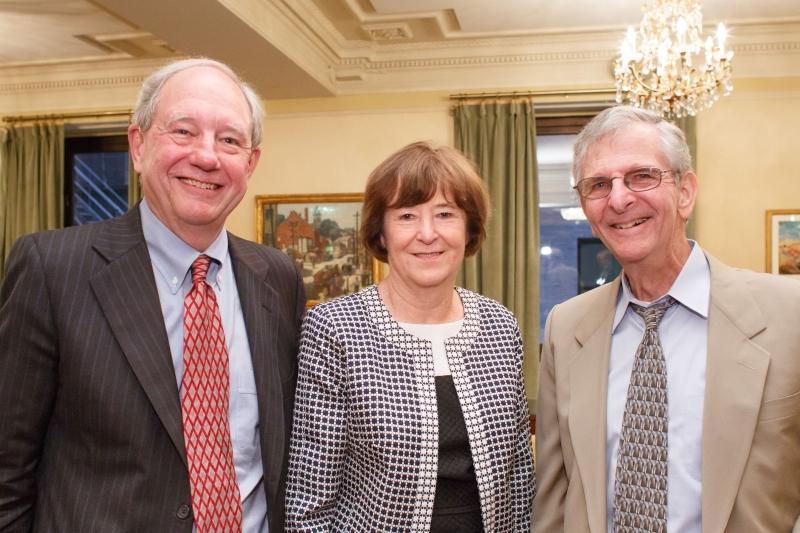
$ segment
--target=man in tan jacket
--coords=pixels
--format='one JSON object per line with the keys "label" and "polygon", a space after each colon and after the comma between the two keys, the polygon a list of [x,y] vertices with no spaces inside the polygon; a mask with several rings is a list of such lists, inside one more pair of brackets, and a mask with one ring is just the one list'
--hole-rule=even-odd
{"label": "man in tan jacket", "polygon": [[623,266],[623,274],[614,281],[556,306],[548,317],[542,354],[537,420],[537,491],[533,530],[537,533],[564,532],[790,532],[800,511],[800,282],[732,268],[714,259],[686,236],[686,224],[696,200],[698,183],[682,131],[653,113],[621,105],[602,112],[582,131],[575,145],[574,174],[582,207],[593,230]]}

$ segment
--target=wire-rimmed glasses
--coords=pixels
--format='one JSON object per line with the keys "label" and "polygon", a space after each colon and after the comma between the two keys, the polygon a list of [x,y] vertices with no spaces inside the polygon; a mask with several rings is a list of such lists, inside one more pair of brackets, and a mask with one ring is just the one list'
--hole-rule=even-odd
{"label": "wire-rimmed glasses", "polygon": [[577,191],[580,196],[585,199],[601,199],[607,197],[611,192],[614,179],[621,179],[626,187],[630,190],[636,192],[644,192],[658,187],[661,183],[665,174],[675,172],[670,169],[663,170],[655,167],[644,167],[631,170],[622,176],[612,177],[607,177],[601,176],[584,178],[578,181],[573,188]]}

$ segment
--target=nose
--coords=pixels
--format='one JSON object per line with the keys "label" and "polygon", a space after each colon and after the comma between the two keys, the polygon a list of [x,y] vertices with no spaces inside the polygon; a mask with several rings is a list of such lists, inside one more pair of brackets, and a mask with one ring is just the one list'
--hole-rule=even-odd
{"label": "nose", "polygon": [[437,238],[438,234],[435,226],[435,222],[433,216],[424,216],[420,218],[417,234],[417,238],[421,241],[427,244],[431,243]]}
{"label": "nose", "polygon": [[622,178],[612,180],[612,188],[608,198],[608,205],[615,211],[619,213],[625,212],[635,200],[635,192],[631,191],[624,183]]}
{"label": "nose", "polygon": [[220,163],[216,148],[216,144],[214,135],[205,134],[197,137],[193,144],[190,156],[190,161],[193,165],[206,171],[211,171],[219,168]]}

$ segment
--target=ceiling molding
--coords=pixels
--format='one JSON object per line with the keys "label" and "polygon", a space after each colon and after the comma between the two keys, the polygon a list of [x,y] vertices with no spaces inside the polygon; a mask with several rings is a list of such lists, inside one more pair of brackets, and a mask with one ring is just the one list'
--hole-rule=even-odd
{"label": "ceiling molding", "polygon": [[404,23],[408,24],[409,21],[421,21],[426,20],[433,21],[444,36],[450,36],[458,31],[458,27],[457,20],[451,10],[420,11],[412,12],[405,12],[401,14],[387,14],[369,13],[364,10],[358,0],[343,0],[343,2],[355,16],[362,25],[367,25],[379,23]]}
{"label": "ceiling molding", "polygon": [[288,3],[280,0],[138,0],[92,0],[140,28],[161,38],[185,55],[201,55],[216,58],[228,64],[254,86],[264,98],[273,98],[330,96],[335,92],[329,73],[330,55],[313,37],[289,7]]}
{"label": "ceiling molding", "polygon": [[140,87],[146,76],[144,75],[130,75],[126,76],[111,76],[83,79],[46,80],[12,83],[0,83],[0,93],[23,93],[31,91],[44,91],[83,88],[97,88],[121,86],[131,86]]}
{"label": "ceiling molding", "polygon": [[386,23],[368,24],[362,25],[362,29],[370,36],[371,40],[381,42],[386,42],[401,41],[410,39],[414,36],[411,28],[407,23],[401,22]]}
{"label": "ceiling molding", "polygon": [[760,54],[775,53],[800,52],[800,40],[798,41],[770,42],[750,43],[733,45],[731,48],[735,54]]}
{"label": "ceiling molding", "polygon": [[[624,27],[548,28],[532,31],[471,32],[468,39],[451,9],[382,14],[371,12],[365,0],[137,0],[92,0],[132,28],[128,33],[85,32],[86,38],[117,51],[96,56],[9,63],[0,66],[0,92],[11,105],[30,105],[26,93],[34,92],[36,98],[47,98],[46,91],[65,92],[65,102],[76,102],[81,90],[93,89],[103,99],[103,88],[115,98],[135,91],[145,75],[168,59],[153,54],[207,55],[225,61],[252,83],[267,100],[410,91],[446,91],[539,89],[611,86],[611,66],[624,33]],[[777,20],[750,19],[729,22],[734,78],[800,76],[800,17]],[[145,52],[145,58],[133,58],[141,47]],[[207,36],[225,34],[228,38],[211,38]]]}
{"label": "ceiling molding", "polygon": [[392,70],[439,68],[446,67],[461,67],[493,65],[528,65],[533,63],[567,61],[604,61],[613,57],[613,50],[594,50],[589,51],[535,53],[519,54],[445,57],[438,58],[404,59],[371,61],[366,58],[343,58],[339,64],[343,67],[358,66],[368,71],[376,71],[380,72]]}

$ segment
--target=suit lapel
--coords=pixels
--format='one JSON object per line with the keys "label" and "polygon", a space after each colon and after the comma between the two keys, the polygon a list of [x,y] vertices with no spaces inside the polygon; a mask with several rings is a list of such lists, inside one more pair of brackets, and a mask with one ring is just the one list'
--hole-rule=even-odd
{"label": "suit lapel", "polygon": [[620,284],[619,276],[615,281],[596,290],[597,298],[587,306],[588,311],[578,324],[575,331],[575,337],[579,347],[570,364],[570,380],[569,425],[573,448],[584,488],[589,523],[593,531],[604,531],[606,527],[606,417],[609,357],[615,304]]}
{"label": "suit lapel", "polygon": [[707,532],[722,532],[726,527],[749,453],[755,430],[770,358],[768,353],[749,339],[766,328],[766,323],[748,289],[737,280],[734,270],[708,256],[711,272],[711,303],[709,313],[709,328],[702,445],[702,531]]}
{"label": "suit lapel", "polygon": [[184,461],[186,461],[178,389],[167,336],[150,258],[142,232],[139,212],[137,207],[121,217],[106,223],[106,229],[94,244],[94,250],[109,262],[92,277],[91,285],[97,299],[123,352],[157,414]]}
{"label": "suit lapel", "polygon": [[277,358],[277,318],[279,314],[275,308],[278,304],[277,294],[268,281],[268,262],[249,248],[252,244],[242,241],[229,233],[229,245],[239,297],[246,326],[255,378],[259,410],[259,425],[264,467],[265,488],[270,502],[277,495],[285,449],[285,434],[287,430],[284,411],[284,397]]}

